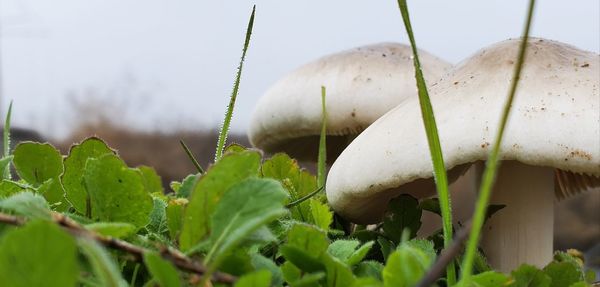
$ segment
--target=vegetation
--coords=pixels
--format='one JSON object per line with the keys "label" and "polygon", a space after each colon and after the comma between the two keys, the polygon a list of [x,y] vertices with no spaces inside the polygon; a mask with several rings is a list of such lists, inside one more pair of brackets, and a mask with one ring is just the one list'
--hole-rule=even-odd
{"label": "vegetation", "polygon": [[[4,174],[0,185],[0,281],[5,286],[343,286],[585,286],[594,281],[594,272],[585,272],[581,257],[575,252],[557,252],[552,262],[542,269],[525,264],[507,275],[491,270],[482,254],[477,251],[478,234],[484,220],[499,208],[488,207],[487,196],[495,174],[495,156],[488,164],[474,223],[453,227],[445,170],[434,118],[422,74],[405,0],[400,0],[399,5],[412,46],[420,100],[438,187],[439,199],[418,200],[406,195],[391,200],[382,223],[376,226],[351,225],[334,214],[327,204],[323,191],[325,180],[326,88],[321,89],[323,113],[317,176],[301,168],[295,160],[282,153],[265,158],[257,151],[238,145],[224,147],[239,85],[244,58],[249,43],[254,15],[254,8],[248,27],[243,51],[231,99],[217,146],[215,162],[204,171],[185,144],[180,142],[199,172],[169,184],[169,190],[164,190],[161,178],[148,166],[130,167],[101,139],[92,137],[72,146],[66,156],[48,143],[22,142],[12,151],[6,150],[0,164]],[[416,239],[422,211],[437,213],[443,222],[443,229],[425,239]],[[517,85],[519,68],[516,69],[510,97],[503,116],[505,122]],[[19,179],[12,180],[9,167],[13,164]],[[533,5],[533,0],[524,34],[527,38]],[[497,155],[502,135],[500,131],[493,152]],[[518,63],[522,63],[525,48],[523,44]],[[465,252],[461,244],[470,235]],[[9,146],[7,131],[4,135],[5,148]],[[4,131],[9,130],[10,111]]]}

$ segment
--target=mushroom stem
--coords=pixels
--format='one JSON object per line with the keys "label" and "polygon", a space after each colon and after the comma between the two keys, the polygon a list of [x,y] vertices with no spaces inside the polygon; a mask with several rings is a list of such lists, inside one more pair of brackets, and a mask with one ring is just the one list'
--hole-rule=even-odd
{"label": "mushroom stem", "polygon": [[[526,263],[542,267],[551,261],[553,250],[553,220],[554,212],[553,207],[554,189],[553,172],[552,168],[530,166],[514,161],[505,161],[499,170],[493,192],[490,204],[503,204],[507,206],[494,214],[484,227],[481,245],[490,265],[501,272],[509,272],[517,268],[520,264]],[[483,170],[482,165],[478,165],[479,175]]]}

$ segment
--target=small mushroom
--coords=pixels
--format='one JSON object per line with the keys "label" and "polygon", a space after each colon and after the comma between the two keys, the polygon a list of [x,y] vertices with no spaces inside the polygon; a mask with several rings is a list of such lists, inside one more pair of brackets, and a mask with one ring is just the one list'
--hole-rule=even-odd
{"label": "small mushroom", "polygon": [[[315,161],[317,157],[322,114],[321,99],[321,85],[327,88],[326,104],[328,117],[327,126],[327,150],[329,161],[333,161],[352,139],[382,115],[408,98],[417,97],[410,46],[394,43],[381,43],[356,48],[324,57],[299,68],[278,81],[267,91],[259,101],[252,116],[249,131],[249,138],[252,145],[270,153],[283,151],[298,159]],[[424,73],[429,80],[436,81],[449,68],[450,64],[421,50]]]}
{"label": "small mushroom", "polygon": [[[581,50],[567,44],[541,39],[530,39],[525,63],[501,147],[502,165],[498,174],[491,203],[508,205],[495,214],[485,227],[483,238],[483,248],[492,266],[502,271],[510,271],[523,262],[543,266],[551,260],[553,241],[553,203],[555,197],[560,198],[600,185],[600,58],[598,54]],[[356,222],[371,223],[379,221],[390,199],[402,193],[411,192],[427,192],[427,188],[418,188],[425,183],[431,183],[433,171],[418,100],[414,99],[403,103],[376,121],[350,144],[333,165],[328,176],[326,189],[328,199],[335,211]],[[445,163],[450,175],[464,165],[486,160],[497,132],[502,109],[506,102],[520,40],[504,41],[484,49],[455,67],[429,91],[437,122]]]}

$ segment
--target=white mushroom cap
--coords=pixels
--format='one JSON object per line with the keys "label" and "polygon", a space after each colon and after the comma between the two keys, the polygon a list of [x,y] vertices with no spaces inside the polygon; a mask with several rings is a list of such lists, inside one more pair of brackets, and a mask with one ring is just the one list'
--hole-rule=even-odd
{"label": "white mushroom cap", "polygon": [[[298,158],[316,160],[322,115],[321,96],[321,86],[325,86],[327,90],[326,104],[328,117],[327,126],[328,142],[328,155],[330,159],[335,158],[353,137],[361,132],[382,115],[406,99],[417,97],[410,46],[394,43],[382,43],[356,48],[324,57],[303,66],[292,72],[274,84],[259,101],[252,116],[249,131],[249,137],[251,144],[268,152],[285,151]],[[420,51],[425,75],[432,82],[438,79],[449,68],[450,64],[424,51]]]}
{"label": "white mushroom cap", "polygon": [[[549,40],[530,39],[528,53],[501,146],[501,159],[515,160],[528,165],[551,167],[559,170],[557,178],[576,178],[575,184],[568,180],[560,180],[557,186],[567,193],[600,184],[600,137],[600,58],[598,54],[580,50],[572,46]],[[350,144],[333,165],[328,176],[326,189],[329,202],[338,213],[356,222],[367,223],[379,220],[390,199],[406,191],[407,184],[432,177],[433,171],[418,100],[416,98],[400,105],[376,121]],[[508,94],[520,39],[504,41],[484,49],[455,67],[439,82],[431,87],[430,95],[438,127],[441,144],[447,169],[486,159],[497,131],[502,110]]]}

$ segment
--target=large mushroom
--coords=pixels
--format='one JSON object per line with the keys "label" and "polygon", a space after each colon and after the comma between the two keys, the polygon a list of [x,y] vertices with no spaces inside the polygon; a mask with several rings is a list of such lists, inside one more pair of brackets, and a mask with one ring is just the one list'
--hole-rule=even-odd
{"label": "large mushroom", "polygon": [[[327,88],[326,104],[328,117],[327,126],[327,149],[328,159],[332,162],[354,137],[385,113],[407,99],[417,97],[410,46],[396,43],[381,43],[356,48],[327,56],[302,66],[276,82],[260,99],[250,120],[249,138],[252,145],[270,153],[283,151],[298,159],[316,161],[317,155],[322,115],[321,98],[321,85]],[[424,51],[420,51],[425,75],[430,84],[439,79],[450,66],[450,64]]]}
{"label": "large mushroom", "polygon": [[[496,214],[484,229],[483,248],[492,266],[502,271],[512,270],[522,262],[543,266],[551,260],[553,236],[553,203],[555,197],[559,198],[600,185],[600,82],[599,55],[558,42],[540,39],[529,39],[526,59],[501,148],[502,167],[499,171],[492,198],[492,203],[508,205]],[[431,180],[433,171],[419,106],[419,102],[415,99],[400,105],[375,122],[348,146],[333,165],[327,179],[327,197],[334,210],[355,222],[372,223],[380,220],[388,201],[392,198],[412,189],[414,185]],[[483,49],[454,68],[439,82],[431,88],[430,95],[436,118],[446,167],[452,173],[457,167],[486,160],[499,123],[501,112],[507,97],[520,40],[507,40]]]}

